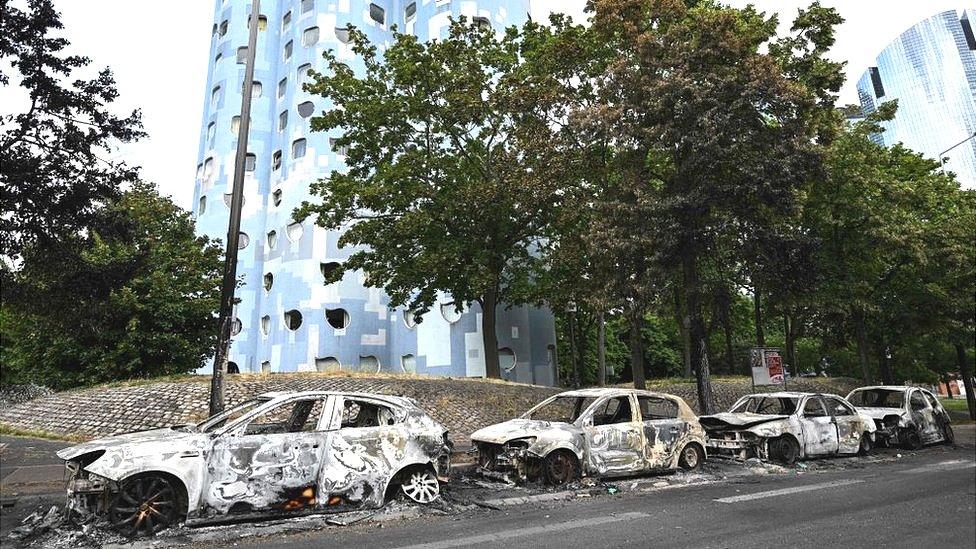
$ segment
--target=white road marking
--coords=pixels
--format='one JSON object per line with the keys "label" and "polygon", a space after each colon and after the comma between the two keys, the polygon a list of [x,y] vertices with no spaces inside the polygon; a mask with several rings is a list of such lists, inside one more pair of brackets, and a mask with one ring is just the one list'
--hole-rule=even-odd
{"label": "white road marking", "polygon": [[[487,543],[504,541],[527,536],[545,534],[595,526],[647,517],[647,513],[631,512],[612,516],[597,517],[554,524],[543,526],[529,527],[489,534],[479,535],[401,547],[397,549],[442,549],[483,544]],[[518,544],[523,545],[524,541]]]}
{"label": "white road marking", "polygon": [[923,466],[903,471],[903,473],[909,473],[907,474],[957,470],[976,467],[976,462],[964,460],[951,460]]}
{"label": "white road marking", "polygon": [[850,479],[852,480],[841,480],[774,490],[716,499],[714,501],[722,503],[734,503],[797,493],[824,489],[841,486],[863,483],[864,480]]}

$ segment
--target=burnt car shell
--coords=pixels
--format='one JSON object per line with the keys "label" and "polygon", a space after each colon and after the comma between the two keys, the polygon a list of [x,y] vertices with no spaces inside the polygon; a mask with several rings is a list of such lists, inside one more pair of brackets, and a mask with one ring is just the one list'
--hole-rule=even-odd
{"label": "burnt car shell", "polygon": [[[556,485],[569,479],[547,477],[547,467],[559,455],[572,468],[572,476],[602,476],[631,475],[649,471],[678,468],[683,452],[688,448],[696,449],[694,468],[704,459],[704,433],[691,410],[683,400],[672,395],[626,389],[586,389],[562,393],[547,399],[518,418],[483,428],[472,434],[473,449],[478,455],[480,469],[486,476],[521,482],[545,479]],[[571,415],[560,421],[535,419],[536,413],[559,400],[566,399],[567,405],[576,407]]]}
{"label": "burnt car shell", "polygon": [[790,463],[800,458],[820,455],[853,454],[870,450],[875,429],[873,421],[857,411],[841,397],[829,394],[790,392],[778,392],[745,395],[726,412],[700,417],[699,421],[708,434],[707,447],[713,455],[739,459],[758,458],[763,460],[774,459]]}
{"label": "burnt car shell", "polygon": [[[68,506],[83,519],[105,518],[124,533],[145,536],[185,518],[188,524],[273,515],[340,511],[382,505],[389,487],[396,485],[411,499],[430,501],[439,493],[438,477],[446,476],[451,448],[446,430],[407,398],[384,395],[309,391],[266,393],[199,424],[131,433],[98,439],[58,451],[58,456],[66,462]],[[124,500],[139,499],[140,491],[164,494],[135,505]],[[120,525],[132,508],[135,518]],[[138,520],[140,527],[132,531],[131,525]],[[142,521],[147,518],[153,523],[147,528]],[[168,506],[155,506],[164,500]]]}
{"label": "burnt car shell", "polygon": [[887,444],[898,444],[911,448],[916,448],[924,444],[953,441],[950,416],[932,393],[921,388],[908,386],[870,386],[854,389],[847,397],[860,413],[870,416],[875,421],[879,440]]}

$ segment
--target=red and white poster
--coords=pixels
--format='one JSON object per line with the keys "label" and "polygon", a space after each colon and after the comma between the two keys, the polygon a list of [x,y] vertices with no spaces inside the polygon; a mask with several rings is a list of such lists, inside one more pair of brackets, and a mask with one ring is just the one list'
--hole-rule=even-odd
{"label": "red and white poster", "polygon": [[763,385],[781,385],[785,383],[785,370],[783,365],[783,361],[778,349],[762,348],[754,348],[751,352],[750,360],[753,380],[754,385],[758,386]]}

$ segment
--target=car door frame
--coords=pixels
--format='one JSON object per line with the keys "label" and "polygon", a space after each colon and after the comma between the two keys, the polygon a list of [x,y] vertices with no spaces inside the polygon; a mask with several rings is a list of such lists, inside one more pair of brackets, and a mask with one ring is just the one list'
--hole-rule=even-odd
{"label": "car door frame", "polygon": [[[408,436],[403,425],[403,412],[395,405],[382,399],[359,394],[336,394],[332,396],[331,415],[325,428],[330,434],[329,445],[319,473],[319,492],[324,495],[322,503],[325,510],[337,512],[356,508],[381,506],[384,502],[386,486],[399,469],[399,464],[391,461],[383,450],[385,441],[391,438]],[[346,399],[367,402],[390,409],[396,421],[393,425],[380,425],[369,427],[341,427],[344,404]]]}
{"label": "car door frame", "polygon": [[[214,433],[205,463],[202,499],[205,510],[221,514],[239,513],[243,515],[283,513],[288,514],[312,511],[318,506],[319,473],[329,441],[329,434],[321,429],[329,410],[329,395],[298,395],[291,398],[271,400]],[[247,426],[259,417],[282,406],[309,400],[323,402],[315,430],[277,433],[246,433]]]}
{"label": "car door frame", "polygon": [[[834,417],[829,412],[820,394],[808,396],[799,403],[798,410],[798,420],[800,425],[803,445],[804,456],[832,455],[836,453],[839,445],[837,429]],[[808,416],[806,410],[807,403],[814,398],[819,404],[824,414],[823,416]],[[827,437],[826,441],[823,437]]]}
{"label": "car door frame", "polygon": [[[675,452],[679,451],[677,445],[688,428],[687,421],[680,418],[680,408],[678,404],[670,399],[657,395],[636,394],[637,412],[640,416],[644,440],[644,458],[646,462],[646,468],[650,470],[665,468],[672,462]],[[648,419],[644,417],[643,410],[640,404],[642,398],[664,401],[674,407],[675,416],[671,418]],[[658,442],[662,444],[661,448],[657,448]]]}
{"label": "car door frame", "polygon": [[836,428],[838,445],[837,454],[857,454],[861,447],[861,439],[865,431],[862,419],[853,405],[836,395],[822,395],[822,399],[825,405],[834,399],[849,413],[841,415],[835,414],[835,407],[827,406],[827,412],[833,417]]}
{"label": "car door frame", "polygon": [[[937,416],[937,412],[921,388],[912,387],[907,399],[910,416],[915,424],[920,438],[923,443],[930,443],[938,441],[942,438],[941,428]],[[917,415],[911,403],[911,395],[918,394],[925,406]]]}
{"label": "car door frame", "polygon": [[[648,467],[644,455],[644,432],[637,400],[633,394],[618,394],[604,396],[596,400],[581,417],[581,422],[585,447],[585,459],[587,469],[601,476],[631,475],[645,471]],[[610,399],[626,398],[631,408],[631,421],[601,425],[594,425],[593,417],[596,411],[605,405]]]}

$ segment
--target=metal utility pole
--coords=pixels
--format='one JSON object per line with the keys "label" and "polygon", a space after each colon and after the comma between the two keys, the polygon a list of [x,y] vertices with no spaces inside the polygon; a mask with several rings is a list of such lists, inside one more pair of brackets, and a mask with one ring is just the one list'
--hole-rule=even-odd
{"label": "metal utility pole", "polygon": [[260,9],[260,0],[252,0],[252,7],[249,22],[249,36],[244,80],[242,86],[242,103],[232,191],[231,208],[229,220],[219,316],[218,340],[214,359],[209,408],[210,416],[224,411],[224,376],[226,372],[231,338],[237,279],[237,267],[245,167],[248,144],[252,91]]}
{"label": "metal utility pole", "polygon": [[976,138],[976,132],[972,133],[974,134],[965,139],[943,151],[939,155],[941,170],[942,174],[945,175],[945,159],[944,155],[949,152],[975,138]]}

